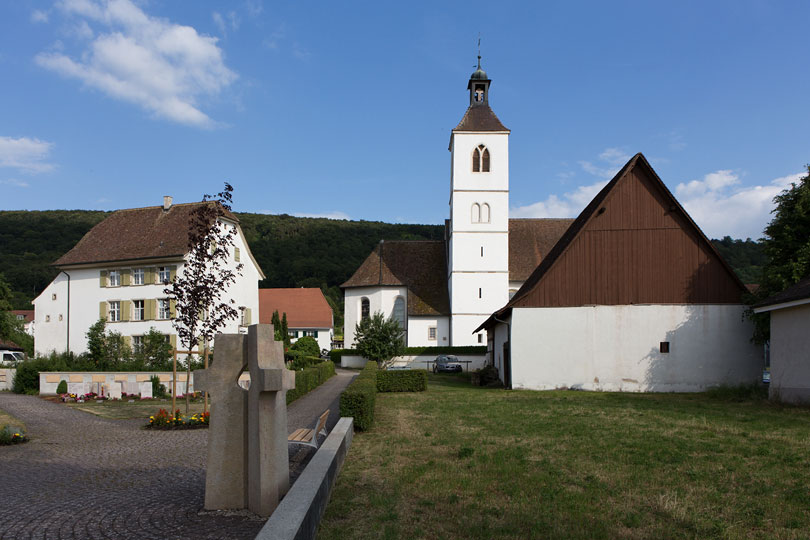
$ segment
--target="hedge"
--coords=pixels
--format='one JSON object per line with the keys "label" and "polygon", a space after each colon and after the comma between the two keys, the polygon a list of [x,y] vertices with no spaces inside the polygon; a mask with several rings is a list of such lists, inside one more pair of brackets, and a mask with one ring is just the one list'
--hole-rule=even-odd
{"label": "hedge", "polygon": [[[437,355],[441,354],[464,355],[479,355],[484,354],[488,351],[486,346],[437,346],[433,347],[406,347],[404,355]],[[341,361],[342,356],[347,355],[358,355],[357,351],[350,349],[332,349],[329,354],[332,361],[337,364]]]}
{"label": "hedge", "polygon": [[364,431],[372,426],[374,419],[374,411],[376,399],[376,375],[378,371],[377,363],[369,360],[364,368],[351,384],[344,390],[340,397],[340,417],[353,417],[355,430]]}
{"label": "hedge", "polygon": [[295,389],[288,391],[286,397],[287,405],[322,384],[331,377],[335,375],[335,367],[334,363],[324,361],[314,366],[295,371],[295,380],[296,384]]}
{"label": "hedge", "polygon": [[424,370],[381,370],[377,372],[376,385],[377,392],[410,392],[425,391],[427,388],[427,372]]}

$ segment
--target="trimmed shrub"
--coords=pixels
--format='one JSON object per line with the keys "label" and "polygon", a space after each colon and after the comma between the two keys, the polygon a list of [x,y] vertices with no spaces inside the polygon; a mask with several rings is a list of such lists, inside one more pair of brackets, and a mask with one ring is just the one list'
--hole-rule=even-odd
{"label": "trimmed shrub", "polygon": [[323,362],[324,360],[318,357],[305,355],[300,353],[290,356],[288,352],[290,359],[288,368],[295,371],[315,366]]}
{"label": "trimmed shrub", "polygon": [[290,403],[324,383],[328,379],[335,375],[335,367],[332,362],[320,361],[319,363],[310,367],[295,371],[296,385],[295,389],[288,391],[286,395],[286,403]]}
{"label": "trimmed shrub", "polygon": [[303,336],[290,346],[290,350],[302,352],[309,356],[314,356],[316,357],[320,355],[320,348],[316,339],[310,336]]}
{"label": "trimmed shrub", "polygon": [[395,370],[391,371],[383,370],[378,370],[376,377],[376,386],[377,392],[412,392],[425,391],[427,388],[427,372],[423,370]]}
{"label": "trimmed shrub", "polygon": [[373,424],[377,389],[376,376],[378,372],[377,362],[369,361],[364,368],[351,384],[345,389],[340,398],[340,417],[353,417],[355,429],[362,431],[369,429]]}
{"label": "trimmed shrub", "polygon": [[66,394],[68,389],[68,386],[66,381],[65,380],[61,380],[58,385],[56,391],[57,394]]}
{"label": "trimmed shrub", "polygon": [[155,398],[163,398],[167,396],[166,387],[162,384],[158,375],[154,375],[150,377],[150,381],[152,386],[152,396]]}

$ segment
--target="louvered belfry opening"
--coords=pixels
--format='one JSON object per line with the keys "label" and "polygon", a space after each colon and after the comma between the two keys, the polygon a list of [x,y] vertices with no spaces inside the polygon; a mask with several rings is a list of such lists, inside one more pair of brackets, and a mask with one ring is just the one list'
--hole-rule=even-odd
{"label": "louvered belfry opening", "polygon": [[490,155],[488,149],[484,145],[480,145],[474,149],[472,161],[472,168],[473,172],[490,172]]}

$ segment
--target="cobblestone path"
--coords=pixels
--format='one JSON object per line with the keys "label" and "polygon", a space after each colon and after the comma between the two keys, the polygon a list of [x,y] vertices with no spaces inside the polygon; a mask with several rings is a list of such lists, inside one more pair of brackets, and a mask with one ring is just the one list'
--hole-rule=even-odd
{"label": "cobblestone path", "polygon": [[[108,420],[36,398],[2,392],[0,396],[0,408],[25,422],[32,440],[26,444],[0,447],[0,538],[5,539],[183,539],[254,538],[265,521],[246,513],[203,512],[207,430],[156,432],[140,429],[144,420]],[[318,410],[315,417],[329,407],[352,377],[351,372],[343,372],[289,407],[290,430],[310,424],[313,419],[299,413],[300,409]],[[312,453],[311,449],[291,449],[291,475],[295,478]],[[338,420],[337,408],[329,417],[332,425]]]}

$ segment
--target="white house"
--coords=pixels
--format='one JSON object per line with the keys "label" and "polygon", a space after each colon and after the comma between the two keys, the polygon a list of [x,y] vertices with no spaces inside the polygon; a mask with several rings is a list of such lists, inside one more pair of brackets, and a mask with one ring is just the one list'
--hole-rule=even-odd
{"label": "white house", "polygon": [[770,383],[769,390],[770,398],[775,400],[796,403],[810,403],[810,330],[810,276],[781,292],[772,296],[753,307],[756,313],[770,313]]}
{"label": "white house", "polygon": [[718,384],[734,385],[758,381],[763,362],[760,348],[750,343],[753,327],[743,316],[741,297],[746,288],[677,201],[641,154],[636,154],[592,200],[508,303],[489,317],[478,329],[487,331],[488,355],[507,387],[531,389],[573,388],[591,390],[652,391],[699,391]]}
{"label": "white house", "polygon": [[[61,272],[34,301],[36,326],[35,349],[37,355],[68,351],[79,354],[87,351],[86,331],[101,318],[106,319],[109,329],[121,333],[134,348],[138,346],[143,336],[152,328],[165,334],[175,348],[179,348],[172,320],[175,314],[174,300],[170,300],[163,290],[183,268],[188,249],[189,218],[193,210],[203,203],[172,204],[172,197],[164,197],[164,205],[116,211],[94,227],[67,253],[54,263]],[[251,254],[238,220],[230,211],[220,218],[220,226],[235,228],[234,246],[228,265],[234,270],[237,264],[243,264],[242,274],[226,293],[240,310],[240,320],[229,322],[222,332],[233,333],[251,323],[258,312],[258,281],[265,277]]]}
{"label": "white house", "polygon": [[271,324],[274,311],[278,311],[280,317],[286,314],[288,330],[292,343],[305,336],[313,337],[318,343],[320,350],[331,350],[334,333],[333,311],[322,292],[320,288],[305,288],[281,288],[259,289],[259,322],[265,324]]}
{"label": "white house", "polygon": [[34,336],[34,319],[35,315],[34,310],[12,310],[11,312],[15,319],[19,321],[23,324],[24,331],[29,335]]}
{"label": "white house", "polygon": [[549,251],[573,220],[567,219],[509,219],[509,132],[489,106],[490,81],[480,64],[468,82],[469,105],[461,121],[451,132],[449,150],[451,154],[450,201],[450,218],[445,223],[445,238],[441,241],[381,241],[349,280],[343,284],[345,303],[344,335],[346,347],[353,347],[355,326],[363,318],[380,310],[387,317],[394,316],[405,330],[408,346],[457,346],[485,344],[485,333],[473,331],[495,310],[503,306]]}

